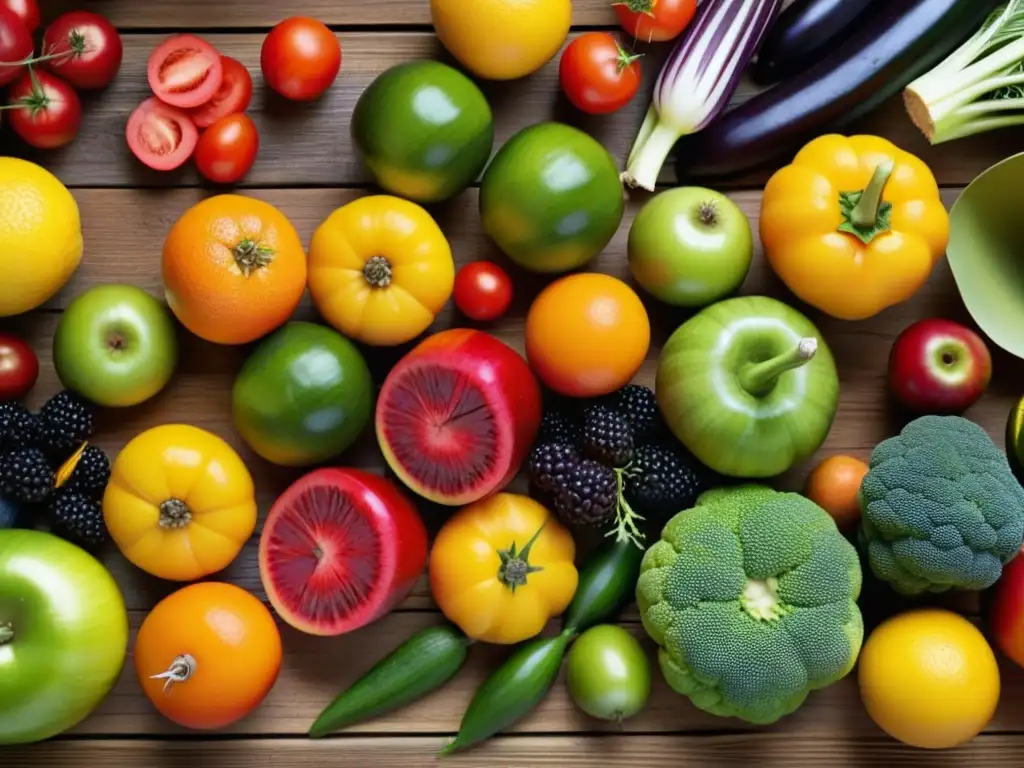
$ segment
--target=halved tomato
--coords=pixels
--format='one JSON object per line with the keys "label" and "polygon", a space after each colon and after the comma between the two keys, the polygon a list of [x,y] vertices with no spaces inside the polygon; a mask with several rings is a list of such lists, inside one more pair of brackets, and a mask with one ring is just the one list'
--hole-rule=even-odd
{"label": "halved tomato", "polygon": [[154,97],[145,101],[136,108],[129,118],[126,131],[127,142],[134,155],[143,163],[154,170],[167,171],[180,167],[192,156],[198,141],[198,131],[186,113]]}
{"label": "halved tomato", "polygon": [[219,119],[231,114],[244,112],[250,104],[253,92],[253,80],[247,68],[240,62],[232,57],[221,55],[223,78],[220,86],[210,101],[190,111],[189,115],[196,126],[201,129],[209,127]]}
{"label": "halved tomato", "polygon": [[170,105],[184,109],[197,107],[211,100],[220,88],[223,78],[223,67],[220,55],[213,46],[197,36],[189,35],[179,35],[170,38],[157,47],[149,58],[147,72],[149,85],[158,98]]}

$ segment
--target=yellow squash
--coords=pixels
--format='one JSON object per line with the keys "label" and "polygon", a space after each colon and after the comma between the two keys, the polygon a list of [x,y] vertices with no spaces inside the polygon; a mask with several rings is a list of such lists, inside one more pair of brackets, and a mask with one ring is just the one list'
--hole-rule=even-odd
{"label": "yellow squash", "polygon": [[375,346],[392,346],[410,341],[428,329],[453,292],[455,269],[451,249],[442,231],[427,211],[415,203],[388,194],[359,198],[337,210],[323,222],[313,235],[309,252],[309,289],[314,302],[328,323],[350,338]]}
{"label": "yellow squash", "polygon": [[949,237],[949,219],[932,172],[921,160],[879,137],[826,135],[810,142],[797,155],[792,164],[777,171],[763,192],[760,232],[768,260],[778,275],[801,300],[834,317],[846,320],[862,320],[909,299],[925,284],[938,260],[943,256]]}
{"label": "yellow squash", "polygon": [[147,430],[132,440],[117,457],[103,500],[104,519],[115,543],[128,560],[153,576],[174,581],[193,581],[221,570],[233,561],[256,527],[257,511],[252,477],[238,454],[222,438],[189,425],[164,425]]}
{"label": "yellow squash", "polygon": [[552,617],[561,614],[572,600],[578,584],[578,573],[574,565],[575,545],[571,535],[544,506],[526,496],[507,493],[500,493],[462,509],[443,526],[432,548],[430,560],[430,581],[433,596],[443,613],[471,639],[498,644],[514,644],[537,635]]}

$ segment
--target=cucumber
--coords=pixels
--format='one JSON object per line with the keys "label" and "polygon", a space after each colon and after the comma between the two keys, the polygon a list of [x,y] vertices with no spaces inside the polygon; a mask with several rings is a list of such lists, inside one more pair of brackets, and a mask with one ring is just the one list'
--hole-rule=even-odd
{"label": "cucumber", "polygon": [[610,620],[634,598],[644,551],[630,540],[619,541],[615,540],[603,546],[592,555],[582,568],[576,593],[565,614],[564,629],[573,635],[593,626]]}
{"label": "cucumber", "polygon": [[451,624],[424,629],[412,636],[388,656],[383,659],[327,706],[308,731],[311,738],[321,738],[337,730],[405,706],[446,683],[463,666],[468,654],[469,640]]}
{"label": "cucumber", "polygon": [[545,696],[557,677],[571,637],[569,633],[564,632],[556,637],[535,639],[520,646],[478,689],[464,715],[456,738],[440,751],[441,756],[447,755],[479,743],[512,725],[531,711]]}

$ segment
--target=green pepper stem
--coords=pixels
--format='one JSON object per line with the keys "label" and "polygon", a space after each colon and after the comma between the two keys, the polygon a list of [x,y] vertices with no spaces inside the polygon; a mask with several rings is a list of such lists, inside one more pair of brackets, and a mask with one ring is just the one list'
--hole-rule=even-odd
{"label": "green pepper stem", "polygon": [[857,204],[853,209],[850,215],[850,221],[856,227],[862,229],[870,229],[877,225],[884,190],[894,170],[894,161],[886,160],[877,165],[870,181]]}
{"label": "green pepper stem", "polygon": [[815,337],[800,339],[796,347],[782,354],[759,363],[750,364],[739,371],[738,378],[740,386],[749,393],[756,396],[765,394],[774,387],[779,376],[784,373],[802,366],[811,360],[816,354],[818,342]]}
{"label": "green pepper stem", "polygon": [[9,622],[4,624],[0,625],[0,646],[10,643],[14,637],[14,631],[12,626]]}

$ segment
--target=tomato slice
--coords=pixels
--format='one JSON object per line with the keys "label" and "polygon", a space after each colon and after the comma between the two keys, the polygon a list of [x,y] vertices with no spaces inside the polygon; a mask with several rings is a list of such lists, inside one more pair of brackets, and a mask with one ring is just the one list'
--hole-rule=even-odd
{"label": "tomato slice", "polygon": [[223,78],[220,86],[210,101],[190,111],[189,114],[194,124],[201,129],[209,127],[219,119],[230,114],[244,112],[250,104],[253,92],[253,80],[247,68],[240,62],[232,57],[221,55]]}
{"label": "tomato slice", "polygon": [[134,110],[127,123],[126,136],[130,149],[139,160],[154,170],[167,171],[181,167],[192,155],[198,141],[198,131],[185,112],[167,104],[154,97],[145,101]]}
{"label": "tomato slice", "polygon": [[165,41],[154,50],[148,61],[147,75],[150,86],[156,96],[166,103],[184,109],[197,107],[211,100],[221,85],[223,78],[223,67],[220,55],[214,47],[201,38],[191,35],[178,35]]}

